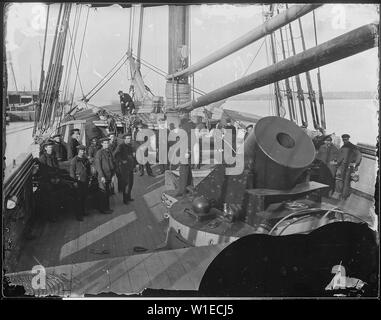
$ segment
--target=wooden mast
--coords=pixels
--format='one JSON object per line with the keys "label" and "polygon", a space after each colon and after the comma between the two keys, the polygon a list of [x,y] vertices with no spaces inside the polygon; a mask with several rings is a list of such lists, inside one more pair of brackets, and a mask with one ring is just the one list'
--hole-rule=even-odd
{"label": "wooden mast", "polygon": [[[189,7],[181,5],[169,5],[168,46],[168,74],[171,74],[188,67],[188,59],[183,59],[181,53],[184,48],[189,48]],[[175,102],[182,88],[187,88],[189,85],[189,80],[187,75],[178,79],[167,79],[166,88],[166,97],[167,105],[171,106],[168,102],[172,100],[172,112],[167,113],[168,124],[172,122],[177,126],[179,122],[179,115],[173,107],[176,103]],[[190,101],[190,94],[188,99]]]}

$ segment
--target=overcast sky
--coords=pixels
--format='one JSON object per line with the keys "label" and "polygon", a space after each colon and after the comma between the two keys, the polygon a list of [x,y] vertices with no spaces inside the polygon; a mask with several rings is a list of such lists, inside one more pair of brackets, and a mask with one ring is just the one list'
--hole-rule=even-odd
{"label": "overcast sky", "polygon": [[[130,9],[124,9],[118,6],[90,9],[87,30],[84,41],[84,50],[79,72],[85,95],[101,79],[121,57],[127,49],[128,43]],[[16,3],[9,8],[7,18],[7,41],[8,61],[12,59],[18,90],[30,90],[30,78],[34,91],[38,89],[45,24],[46,5],[34,3]],[[191,21],[191,61],[195,62],[262,23],[262,5],[227,5],[191,5],[190,17]],[[374,48],[365,52],[331,64],[321,68],[323,91],[376,91],[378,80],[378,50]],[[204,69],[195,75],[195,87],[207,92],[267,66],[269,64],[263,39]],[[318,43],[322,43],[365,24],[378,21],[377,6],[368,4],[327,4],[316,10]],[[154,65],[167,72],[168,54],[168,5],[145,9],[142,45],[142,58]],[[109,103],[113,100],[117,100],[117,90],[122,89],[127,90],[129,86],[127,67],[123,67],[120,72],[90,101],[96,104]],[[165,80],[143,66],[142,73],[147,85],[158,95],[164,95]],[[302,18],[307,48],[313,47],[315,43],[312,13]],[[53,37],[54,26],[59,4],[50,5],[50,19],[47,46],[49,52]],[[88,7],[82,6],[75,56],[78,58]],[[298,53],[301,47],[297,22],[292,24]],[[15,90],[14,82],[8,66],[8,90]],[[266,93],[270,90],[266,87],[253,91],[253,93]],[[134,49],[136,53],[137,24],[134,29]],[[76,96],[81,96],[81,90],[77,85]],[[316,88],[316,76],[314,71],[312,77]],[[49,55],[45,59],[45,68],[47,68]],[[73,8],[71,22],[76,11]]]}

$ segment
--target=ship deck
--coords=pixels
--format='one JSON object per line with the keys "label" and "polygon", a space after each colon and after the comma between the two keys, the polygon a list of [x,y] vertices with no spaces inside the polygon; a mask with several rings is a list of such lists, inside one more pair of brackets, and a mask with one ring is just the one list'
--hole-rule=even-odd
{"label": "ship deck", "polygon": [[102,259],[133,255],[142,252],[135,252],[134,247],[141,247],[147,249],[144,254],[158,249],[165,244],[168,221],[164,216],[166,210],[160,201],[161,194],[164,189],[164,174],[151,177],[145,175],[141,177],[135,173],[135,180],[132,192],[133,201],[126,205],[122,203],[122,196],[119,192],[111,196],[110,202],[113,213],[108,215],[102,214],[95,210],[89,210],[89,215],[84,217],[84,221],[77,221],[74,214],[69,212],[62,216],[55,222],[47,222],[35,223],[29,234],[32,239],[26,239],[22,247],[16,271],[29,270],[35,265],[40,264],[46,267],[68,264],[74,264]]}

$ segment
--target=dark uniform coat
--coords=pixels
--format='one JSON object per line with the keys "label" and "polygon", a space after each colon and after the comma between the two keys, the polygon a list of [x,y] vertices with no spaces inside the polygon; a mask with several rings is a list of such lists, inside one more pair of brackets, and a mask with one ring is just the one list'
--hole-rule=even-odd
{"label": "dark uniform coat", "polygon": [[95,160],[95,165],[98,175],[99,179],[103,177],[107,180],[110,181],[115,173],[115,162],[114,157],[110,149],[101,149],[96,153]]}
{"label": "dark uniform coat", "polygon": [[77,217],[82,217],[85,213],[85,205],[87,197],[88,191],[88,185],[90,177],[91,172],[90,171],[90,163],[86,156],[81,158],[77,155],[71,160],[70,165],[70,176],[74,179],[78,181],[77,192],[76,191],[77,200],[76,213]]}
{"label": "dark uniform coat", "polygon": [[39,158],[40,163],[41,163],[47,166],[54,168],[59,168],[59,165],[54,153],[50,155],[45,152]]}
{"label": "dark uniform coat", "polygon": [[336,173],[336,183],[335,192],[343,199],[349,198],[350,192],[351,174],[356,170],[360,164],[362,159],[362,155],[359,149],[355,145],[350,142],[346,143],[340,148],[338,158],[338,167]]}
{"label": "dark uniform coat", "polygon": [[100,148],[99,147],[98,145],[93,145],[93,144],[89,146],[88,150],[88,154],[89,160],[91,164],[95,161],[95,158],[96,154]]}
{"label": "dark uniform coat", "polygon": [[90,163],[87,157],[83,157],[81,158],[77,155],[71,160],[70,167],[70,176],[76,180],[86,183],[88,183],[90,176]]}
{"label": "dark uniform coat", "polygon": [[[115,164],[114,157],[110,149],[109,148],[105,149],[102,149],[97,152],[95,158],[95,167],[97,172],[98,178],[98,185],[100,193],[99,196],[99,208],[101,212],[105,211],[110,210],[110,206],[109,197],[111,193],[111,180],[115,173]],[[102,182],[102,178],[105,178],[106,182]]]}
{"label": "dark uniform coat", "polygon": [[[135,160],[134,154],[135,150],[131,144],[121,143],[123,144],[119,144],[114,153],[115,158],[118,177],[118,181],[119,189],[123,194],[124,200],[127,200],[126,197],[129,198],[131,197],[131,192],[133,184],[133,179],[134,175],[133,171],[135,167],[136,163],[136,158]],[[126,190],[126,186],[128,186],[127,192]]]}
{"label": "dark uniform coat", "polygon": [[66,143],[60,142],[55,142],[53,149],[56,155],[58,161],[66,161],[67,159],[67,147]]}
{"label": "dark uniform coat", "polygon": [[75,157],[78,153],[77,146],[81,145],[80,144],[77,140],[70,137],[68,141],[67,147],[68,155],[67,154],[69,160]]}

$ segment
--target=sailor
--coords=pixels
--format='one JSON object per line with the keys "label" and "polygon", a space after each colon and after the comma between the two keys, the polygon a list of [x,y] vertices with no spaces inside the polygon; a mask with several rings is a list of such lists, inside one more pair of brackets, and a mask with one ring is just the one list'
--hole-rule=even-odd
{"label": "sailor", "polygon": [[54,146],[53,147],[53,151],[54,151],[58,161],[60,162],[63,161],[67,161],[67,145],[62,140],[62,136],[59,134],[57,134],[52,137],[52,138],[55,142]]}
{"label": "sailor", "polygon": [[86,147],[82,145],[77,146],[78,154],[71,160],[70,165],[70,176],[76,180],[76,187],[77,189],[76,196],[78,203],[76,207],[76,217],[78,221],[83,221],[83,216],[86,215],[85,208],[86,201],[88,193],[88,186],[91,174],[90,169],[90,163],[88,159],[85,154],[86,150]]}
{"label": "sailor", "polygon": [[68,148],[68,160],[72,159],[73,157],[77,155],[78,149],[77,151],[77,146],[81,145],[80,144],[79,142],[80,134],[80,130],[78,129],[74,129],[72,130],[71,131],[71,135],[69,138],[67,146]]}
{"label": "sailor", "polygon": [[[144,130],[144,127],[141,121],[137,123],[137,128],[134,133],[134,138],[136,146],[136,148],[140,145],[147,142],[148,141],[148,137],[146,136],[144,137],[144,141],[142,142],[136,141],[138,132]],[[149,161],[148,161],[144,164],[139,164],[139,175],[142,176],[144,175],[144,169],[145,167],[148,175],[149,176],[154,177]],[[148,156],[148,147],[145,151],[145,156]]]}
{"label": "sailor", "polygon": [[116,169],[118,177],[118,185],[123,195],[123,203],[128,204],[129,201],[134,201],[131,197],[131,193],[133,185],[134,179],[134,170],[136,162],[135,155],[135,151],[131,143],[132,137],[131,133],[127,133],[123,135],[124,143],[119,144],[114,153],[114,156],[116,164]]}
{"label": "sailor", "polygon": [[[231,139],[232,137],[231,144],[232,153],[233,157],[235,155],[236,145],[236,128],[232,123],[231,119],[229,118],[226,119],[226,124],[224,127],[224,137],[230,129],[231,133]],[[229,148],[230,150],[230,147]]]}
{"label": "sailor", "polygon": [[109,145],[109,150],[110,148],[111,152],[114,152],[115,151],[118,145],[118,142],[116,136],[114,132],[113,132],[108,135],[108,136],[110,140]]}
{"label": "sailor", "polygon": [[191,143],[191,132],[195,127],[194,123],[189,120],[189,114],[185,113],[182,119],[181,119],[179,128],[185,131],[188,137],[187,154],[186,152],[185,157],[189,163],[179,163],[179,183],[177,191],[175,196],[181,196],[185,195],[188,186],[193,186],[193,179],[191,167],[191,152],[192,148]]}
{"label": "sailor", "polygon": [[134,102],[133,101],[131,97],[128,93],[123,93],[123,91],[121,89],[118,93],[120,97],[120,99],[122,115],[127,115],[127,114],[132,112],[135,108]]}
{"label": "sailor", "polygon": [[97,152],[100,148],[100,146],[98,144],[98,139],[95,137],[90,140],[90,145],[88,149],[88,158],[90,162],[90,164],[93,164],[95,159],[95,156]]}
{"label": "sailor", "polygon": [[251,124],[249,124],[245,129],[245,134],[244,139],[248,138],[247,137],[253,129],[253,125]]}
{"label": "sailor", "polygon": [[109,200],[110,194],[110,185],[113,177],[115,173],[115,164],[113,155],[109,147],[110,138],[104,138],[100,140],[102,147],[97,153],[95,157],[95,165],[98,177],[98,181],[100,193],[99,204],[99,212],[106,214],[111,214],[110,204]]}
{"label": "sailor", "polygon": [[50,141],[44,145],[44,150],[43,154],[39,157],[39,161],[44,165],[49,167],[58,169],[59,167],[59,165],[57,159],[53,150],[53,147],[55,143],[51,141]]}
{"label": "sailor", "polygon": [[359,149],[353,144],[349,140],[351,135],[347,134],[343,134],[342,137],[343,144],[339,151],[337,163],[336,179],[336,183],[334,196],[335,198],[344,199],[344,200],[348,198],[350,194],[350,184],[352,179],[352,175],[357,171],[362,159],[362,155]]}
{"label": "sailor", "polygon": [[111,115],[107,115],[107,119],[108,129],[107,127],[109,134],[113,133],[116,134],[117,130],[117,125],[115,120]]}
{"label": "sailor", "polygon": [[324,144],[320,146],[315,158],[323,162],[329,169],[332,175],[332,177],[335,177],[337,166],[337,160],[339,155],[339,151],[337,147],[332,143],[332,139],[331,135],[326,135],[323,139]]}
{"label": "sailor", "polygon": [[332,143],[332,139],[331,135],[326,135],[323,139],[324,144],[320,146],[320,147],[316,155],[316,159],[320,161],[320,162],[324,164],[319,166],[319,182],[325,183],[331,186],[328,191],[333,191],[335,184],[335,178],[337,167],[337,160],[339,155],[339,151],[337,147]]}
{"label": "sailor", "polygon": [[[164,118],[159,119],[159,130],[157,131],[156,138],[157,158],[157,162],[161,162],[158,160],[160,160],[159,155],[160,143],[159,138],[160,140],[160,131],[162,130],[166,130],[167,148],[167,156],[171,144],[170,145],[170,141],[168,141],[168,139],[170,131],[167,127],[166,122],[166,118],[164,115]],[[168,156],[165,163],[160,163],[159,166],[160,169],[159,174],[164,174],[165,170],[169,170]]]}

